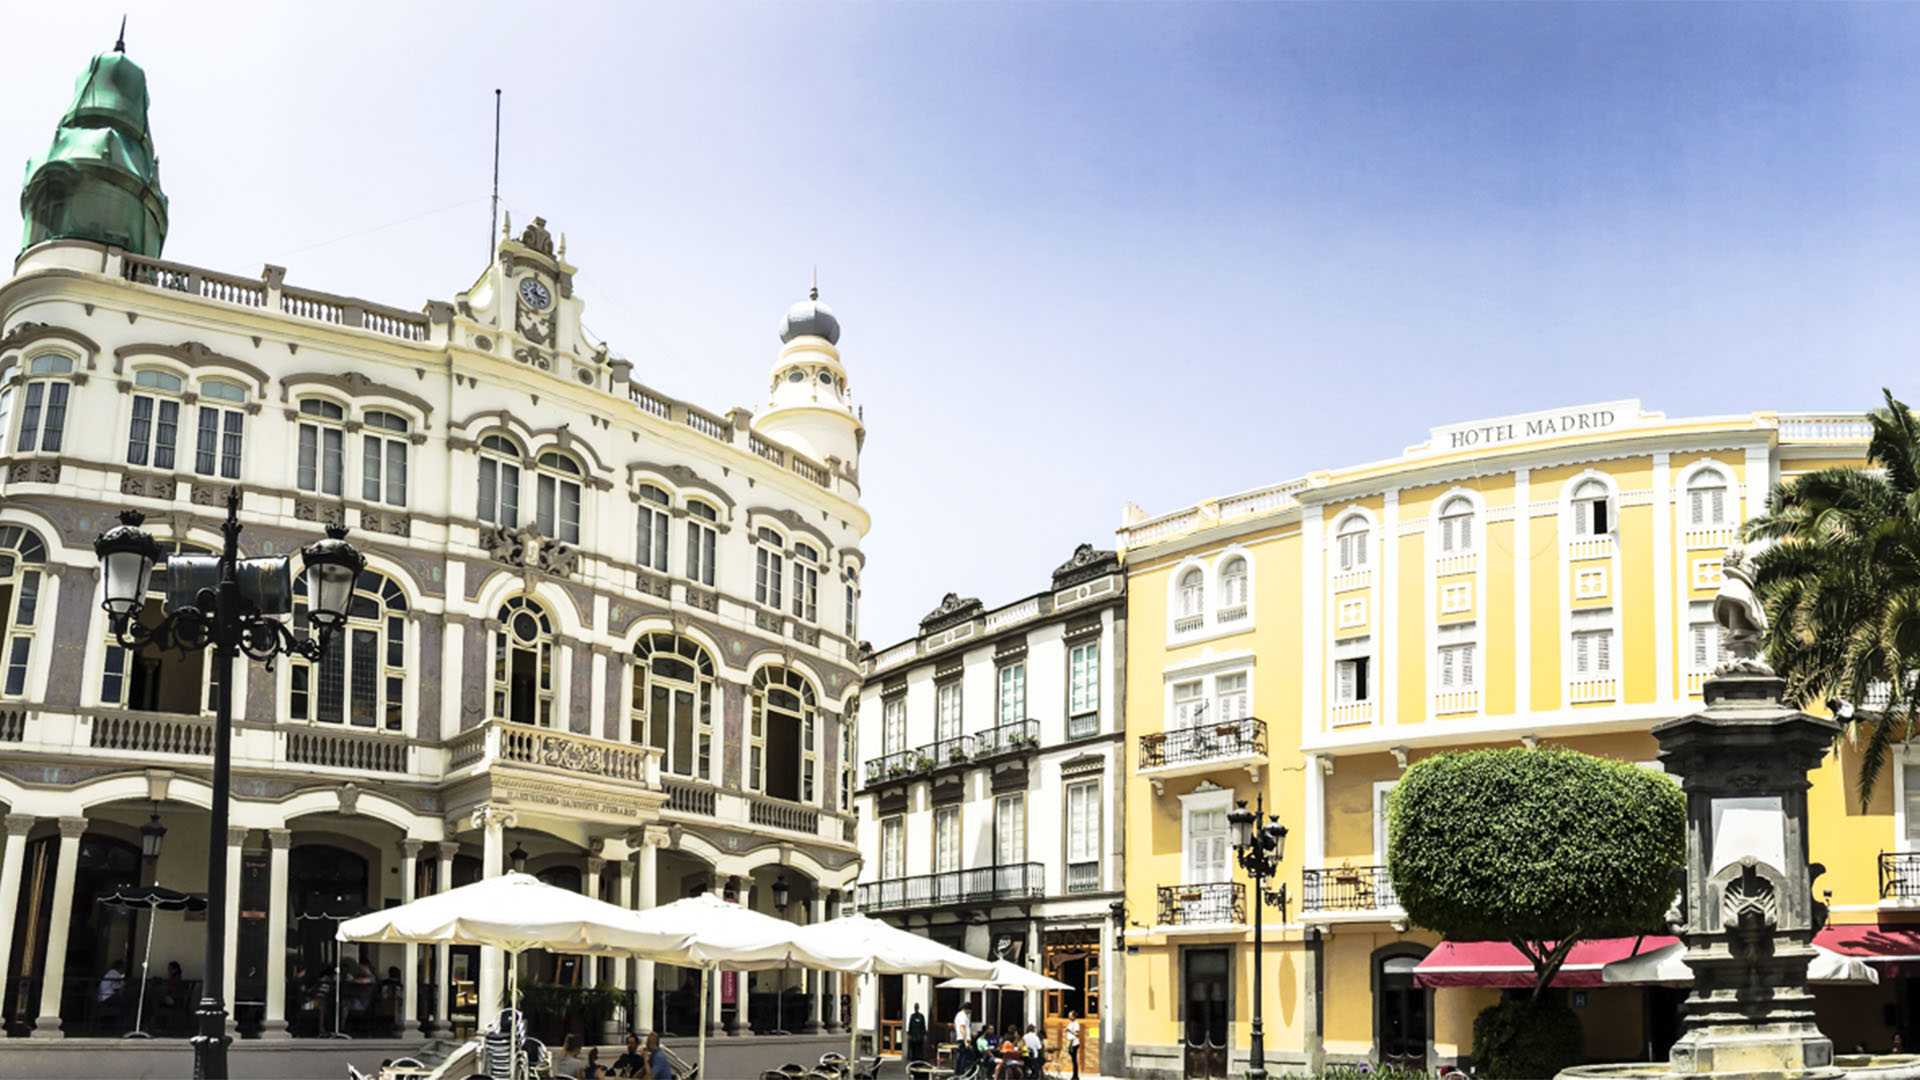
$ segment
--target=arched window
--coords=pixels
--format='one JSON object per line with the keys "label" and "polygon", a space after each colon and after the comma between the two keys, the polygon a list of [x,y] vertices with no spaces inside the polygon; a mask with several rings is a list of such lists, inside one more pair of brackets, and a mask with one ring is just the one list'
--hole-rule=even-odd
{"label": "arched window", "polygon": [[1234,555],[1223,564],[1219,581],[1220,606],[1224,609],[1244,608],[1248,601],[1248,565],[1244,556]]}
{"label": "arched window", "polygon": [[1339,571],[1348,571],[1366,568],[1369,559],[1370,531],[1366,518],[1354,513],[1342,521],[1337,532],[1337,563]]}
{"label": "arched window", "polygon": [[666,491],[653,485],[641,484],[637,491],[636,563],[642,568],[665,573],[669,570],[668,558],[669,552],[670,497]]}
{"label": "arched window", "polygon": [[4,640],[4,681],[0,686],[10,698],[26,693],[26,680],[33,642],[38,628],[38,605],[46,557],[44,543],[35,533],[17,526],[0,526],[0,640]]}
{"label": "arched window", "polygon": [[1473,523],[1475,514],[1473,503],[1463,495],[1448,500],[1441,508],[1439,519],[1439,552],[1445,554],[1451,554],[1474,551]]}
{"label": "arched window", "polygon": [[849,565],[846,570],[845,601],[845,631],[849,639],[855,638],[857,634],[858,569]]}
{"label": "arched window", "polygon": [[43,451],[57,454],[63,447],[64,425],[71,387],[68,380],[73,371],[73,359],[59,354],[43,354],[32,359],[28,366],[18,447],[21,452]]}
{"label": "arched window", "polygon": [[[223,675],[220,668],[213,665],[214,679],[207,679],[206,650],[162,650],[151,643],[136,651],[125,648],[109,635],[103,655],[101,704],[110,708],[197,715],[209,707],[212,683]],[[154,567],[147,599],[135,618],[145,625],[156,625],[163,616],[169,570],[163,561]],[[207,549],[196,544],[159,540],[163,556],[212,554]]]}
{"label": "arched window", "polygon": [[673,775],[712,780],[713,703],[715,692],[714,665],[707,651],[691,639],[664,632],[644,633],[636,644],[633,687],[630,716],[630,741],[662,750],[662,768]]}
{"label": "arched window", "polygon": [[554,709],[553,631],[551,618],[539,603],[527,597],[513,597],[501,605],[496,616],[500,626],[494,633],[492,714],[494,718],[551,728]]}
{"label": "arched window", "polygon": [[1193,567],[1184,572],[1180,578],[1178,590],[1178,617],[1182,619],[1199,618],[1204,612],[1204,573],[1199,567]]}
{"label": "arched window", "polygon": [[248,390],[235,382],[204,378],[199,384],[200,401],[197,408],[197,429],[195,453],[195,473],[238,480],[243,446],[245,407]]}
{"label": "arched window", "polygon": [[1695,472],[1688,482],[1688,523],[1690,527],[1713,527],[1725,524],[1728,487],[1726,476],[1716,469],[1707,468]]}
{"label": "arched window", "polygon": [[839,764],[840,768],[840,809],[844,812],[851,811],[854,786],[854,733],[856,729],[859,706],[859,697],[853,697],[848,700],[840,726]]}
{"label": "arched window", "polygon": [[342,495],[344,478],[344,408],[336,402],[318,398],[307,398],[299,403],[297,486],[300,490],[334,496]]}
{"label": "arched window", "polygon": [[[766,667],[757,672],[753,679],[749,731],[749,786],[773,797],[810,803],[815,799],[817,702],[812,686],[801,674],[783,667]],[[769,770],[766,762],[770,761],[777,764]]]}
{"label": "arched window", "polygon": [[569,456],[547,451],[538,457],[536,521],[542,535],[568,543],[578,543],[580,538],[582,467]]}
{"label": "arched window", "polygon": [[687,504],[688,517],[687,528],[686,576],[691,581],[711,587],[715,581],[715,564],[718,512],[712,505],[696,500],[689,500]]}
{"label": "arched window", "polygon": [[363,490],[362,497],[367,502],[383,502],[395,506],[405,506],[407,502],[407,479],[410,423],[406,417],[389,411],[371,410],[365,413],[362,453]]}
{"label": "arched window", "polygon": [[[290,717],[295,721],[341,724],[396,732],[403,731],[407,597],[398,582],[376,571],[364,570],[357,579],[345,622],[317,664],[296,658],[290,669]],[[295,577],[294,626],[303,630],[307,625],[307,600],[305,574]]]}
{"label": "arched window", "polygon": [[1606,485],[1597,479],[1589,478],[1577,485],[1571,497],[1575,536],[1595,536],[1606,535],[1612,531],[1610,494]]}
{"label": "arched window", "polygon": [[478,507],[476,515],[479,520],[504,528],[512,528],[518,525],[521,449],[508,439],[498,435],[489,435],[481,440],[478,467]]}
{"label": "arched window", "polygon": [[794,549],[792,583],[792,613],[795,618],[811,623],[818,621],[818,565],[821,555],[807,543],[796,543]]}
{"label": "arched window", "polygon": [[179,376],[161,370],[143,369],[135,372],[127,456],[127,464],[169,470],[175,467],[181,404],[179,396],[183,388],[183,381]]}

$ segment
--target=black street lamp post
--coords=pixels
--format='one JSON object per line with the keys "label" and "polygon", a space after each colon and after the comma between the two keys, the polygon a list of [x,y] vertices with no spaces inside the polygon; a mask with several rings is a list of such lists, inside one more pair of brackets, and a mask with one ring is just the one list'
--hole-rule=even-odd
{"label": "black street lamp post", "polygon": [[287,557],[238,559],[239,491],[234,487],[227,496],[221,556],[176,556],[169,560],[166,612],[158,624],[147,628],[135,618],[145,603],[152,573],[163,557],[158,543],[139,527],[145,519],[137,510],[122,511],[119,526],[100,535],[93,544],[105,578],[103,608],[109,613],[111,630],[122,647],[198,650],[213,646],[215,720],[208,872],[206,953],[197,1034],[193,1039],[196,1079],[227,1080],[224,986],[226,890],[225,861],[216,857],[225,844],[228,829],[231,761],[231,684],[233,660],[240,655],[269,664],[282,655],[319,660],[344,618],[353,587],[366,560],[346,542],[344,526],[328,525],[326,537],[302,551],[312,633],[297,638],[279,617],[292,611],[291,571]]}
{"label": "black street lamp post", "polygon": [[1254,891],[1253,913],[1255,936],[1254,972],[1249,1067],[1246,1080],[1266,1080],[1268,1075],[1264,1065],[1264,1039],[1262,1009],[1262,969],[1264,909],[1268,905],[1280,910],[1284,922],[1288,891],[1283,884],[1272,890],[1265,888],[1265,881],[1274,876],[1283,860],[1287,827],[1279,822],[1278,814],[1269,815],[1264,812],[1264,793],[1260,793],[1254,810],[1248,811],[1245,800],[1238,800],[1227,818],[1234,830],[1235,850],[1238,861],[1253,879]]}

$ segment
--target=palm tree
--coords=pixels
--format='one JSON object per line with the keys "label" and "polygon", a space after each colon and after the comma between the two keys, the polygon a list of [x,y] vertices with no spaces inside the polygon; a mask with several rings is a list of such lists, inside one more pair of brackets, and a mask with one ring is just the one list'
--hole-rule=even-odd
{"label": "palm tree", "polygon": [[1857,794],[1865,808],[1893,745],[1911,739],[1916,730],[1920,673],[1920,425],[1908,407],[1883,390],[1887,406],[1870,412],[1869,468],[1836,467],[1813,472],[1773,488],[1765,513],[1746,525],[1747,538],[1774,542],[1756,557],[1756,585],[1769,617],[1768,659],[1786,683],[1786,697],[1801,707],[1826,703],[1846,725],[1846,738],[1862,750]]}

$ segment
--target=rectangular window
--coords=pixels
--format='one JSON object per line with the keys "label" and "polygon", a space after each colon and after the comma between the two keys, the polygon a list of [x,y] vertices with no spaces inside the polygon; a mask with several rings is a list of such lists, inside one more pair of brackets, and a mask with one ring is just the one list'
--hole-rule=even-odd
{"label": "rectangular window", "polygon": [[783,556],[776,551],[761,547],[756,549],[756,603],[776,609],[781,606],[783,590]]}
{"label": "rectangular window", "polygon": [[1578,501],[1573,506],[1576,536],[1600,536],[1610,533],[1610,504],[1607,498],[1595,498]]}
{"label": "rectangular window", "polygon": [[1100,648],[1098,640],[1071,647],[1069,651],[1069,712],[1068,735],[1075,738],[1087,736],[1097,731],[1100,702]]}
{"label": "rectangular window", "polygon": [[209,476],[217,475],[226,479],[239,479],[244,415],[241,411],[204,406],[199,407],[199,428],[196,452],[196,473]]}
{"label": "rectangular window", "polygon": [[818,622],[817,609],[818,575],[815,568],[796,561],[793,568],[793,616],[807,622]]}
{"label": "rectangular window", "polygon": [[896,816],[881,820],[881,841],[880,878],[884,880],[894,880],[905,876],[904,851],[904,830],[902,818]]}
{"label": "rectangular window", "polygon": [[407,443],[403,440],[365,434],[363,438],[363,485],[362,498],[369,502],[384,502],[396,506],[406,506],[407,466]]}
{"label": "rectangular window", "polygon": [[[845,586],[845,612],[844,621],[846,634],[851,638],[857,635],[856,602],[856,589],[851,583]],[[3,429],[0,429],[0,438],[4,435]]]}
{"label": "rectangular window", "polygon": [[636,562],[643,568],[665,573],[668,569],[668,544],[670,517],[666,509],[643,502],[639,507],[637,517],[637,547]]}
{"label": "rectangular window", "polygon": [[1230,850],[1230,827],[1227,819],[1228,809],[1223,805],[1217,808],[1189,809],[1186,814],[1186,884],[1205,884],[1231,881]]}
{"label": "rectangular window", "polygon": [[489,457],[482,457],[479,462],[479,502],[477,515],[479,519],[504,528],[515,528],[518,523],[518,506],[520,479],[520,468],[516,465]]}
{"label": "rectangular window", "polygon": [[883,707],[883,755],[905,752],[907,740],[905,708],[905,700],[901,696],[885,700]]}
{"label": "rectangular window", "polygon": [[999,796],[996,800],[996,866],[1007,866],[1026,862],[1026,838],[1024,792]]}
{"label": "rectangular window", "polygon": [[716,530],[698,520],[689,520],[687,524],[687,546],[686,559],[688,580],[711,587],[715,581],[715,570]]}
{"label": "rectangular window", "polygon": [[1612,629],[1577,630],[1573,635],[1574,669],[1578,675],[1600,675],[1611,673]]}
{"label": "rectangular window", "polygon": [[934,873],[954,873],[961,868],[960,808],[956,806],[945,806],[934,809]]}
{"label": "rectangular window", "polygon": [[307,423],[301,423],[299,427],[297,486],[302,490],[328,495],[340,495],[343,490],[344,460],[344,433],[338,428]]}
{"label": "rectangular window", "polygon": [[1339,570],[1346,571],[1364,568],[1368,560],[1368,541],[1371,531],[1364,529],[1339,535],[1338,540]]}
{"label": "rectangular window", "polygon": [[63,446],[64,423],[70,386],[62,382],[36,381],[27,385],[19,448],[23,452],[37,449],[51,453],[59,452]]}
{"label": "rectangular window", "polygon": [[545,473],[537,475],[537,500],[536,505],[537,525],[543,535],[568,543],[579,543],[580,532],[581,489],[579,484]]}
{"label": "rectangular window", "polygon": [[133,400],[133,409],[130,427],[127,463],[141,467],[150,463],[157,469],[174,468],[178,429],[179,403],[175,400],[136,394]]}
{"label": "rectangular window", "polygon": [[1216,718],[1222,723],[1240,720],[1251,715],[1250,705],[1249,676],[1246,672],[1218,675],[1215,680]]}
{"label": "rectangular window", "polygon": [[1098,889],[1098,872],[1101,820],[1099,799],[1100,783],[1096,780],[1069,785],[1066,789],[1066,812],[1067,852],[1069,891],[1093,891]]}
{"label": "rectangular window", "polygon": [[1371,657],[1361,656],[1336,661],[1337,702],[1343,704],[1363,702],[1370,700],[1369,670]]}
{"label": "rectangular window", "polygon": [[1179,728],[1193,727],[1203,721],[1206,710],[1202,683],[1198,679],[1174,684],[1172,688],[1172,696],[1175,726]]}
{"label": "rectangular window", "polygon": [[1442,689],[1461,689],[1474,687],[1474,661],[1475,643],[1462,643],[1442,646],[1438,649],[1439,671],[1439,684]]}
{"label": "rectangular window", "polygon": [[1689,491],[1690,522],[1693,526],[1718,525],[1725,521],[1725,487],[1696,488]]}
{"label": "rectangular window", "polygon": [[940,684],[936,690],[936,741],[945,741],[959,738],[963,731],[961,705],[962,686],[958,680]]}
{"label": "rectangular window", "polygon": [[1025,720],[1027,716],[1024,663],[1016,663],[999,668],[999,700],[998,723],[1003,725]]}

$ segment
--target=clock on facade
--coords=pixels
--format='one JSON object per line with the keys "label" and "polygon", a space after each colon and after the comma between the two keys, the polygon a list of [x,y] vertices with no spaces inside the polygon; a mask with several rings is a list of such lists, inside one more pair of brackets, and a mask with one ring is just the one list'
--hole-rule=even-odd
{"label": "clock on facade", "polygon": [[549,291],[537,278],[529,277],[521,281],[519,289],[520,295],[527,305],[535,309],[544,310],[550,302],[551,298]]}

